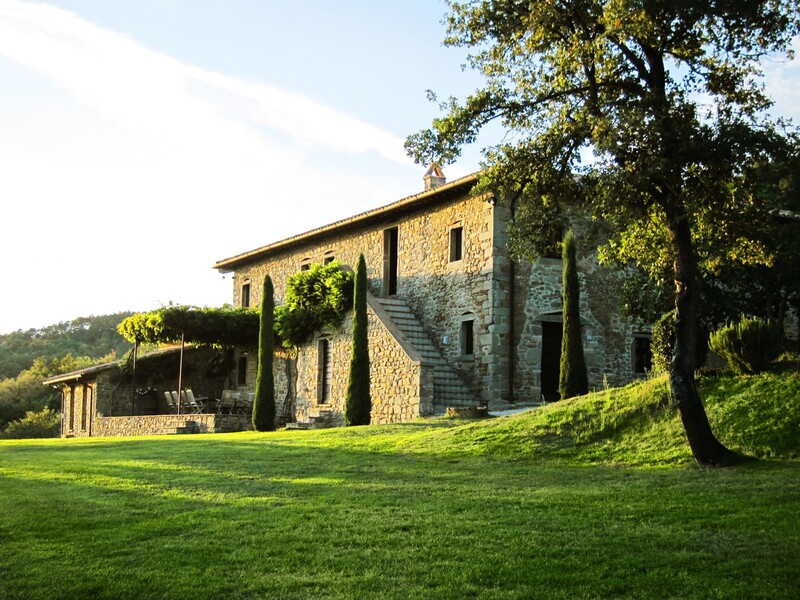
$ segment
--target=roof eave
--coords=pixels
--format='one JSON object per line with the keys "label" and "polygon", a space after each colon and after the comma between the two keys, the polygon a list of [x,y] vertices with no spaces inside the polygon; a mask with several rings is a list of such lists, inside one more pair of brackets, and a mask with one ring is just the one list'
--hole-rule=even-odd
{"label": "roof eave", "polygon": [[438,195],[445,194],[464,187],[473,185],[477,182],[479,174],[474,173],[437,187],[405,198],[387,205],[361,213],[356,215],[261,247],[217,262],[213,267],[222,273],[228,273],[234,271],[237,266],[257,259],[277,250],[289,247],[314,238],[319,237],[345,227],[349,227],[406,209],[416,204],[421,204]]}

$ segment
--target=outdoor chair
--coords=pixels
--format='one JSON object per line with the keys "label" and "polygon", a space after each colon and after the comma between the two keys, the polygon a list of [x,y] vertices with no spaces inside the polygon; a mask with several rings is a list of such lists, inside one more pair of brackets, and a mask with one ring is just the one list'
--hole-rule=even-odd
{"label": "outdoor chair", "polygon": [[238,414],[247,414],[253,411],[252,410],[255,394],[254,392],[241,393],[239,399],[236,404],[236,409]]}
{"label": "outdoor chair", "polygon": [[198,414],[202,413],[204,406],[202,402],[197,401],[191,389],[187,388],[181,393],[183,399],[186,403],[188,408],[187,412],[189,412],[192,414]]}
{"label": "outdoor chair", "polygon": [[177,391],[172,391],[171,394],[173,405],[175,409],[176,414],[177,413],[179,412],[179,408],[182,408],[181,404],[179,404],[179,399]]}
{"label": "outdoor chair", "polygon": [[165,391],[164,394],[168,409],[172,413],[177,413],[177,408],[172,395],[169,391]]}
{"label": "outdoor chair", "polygon": [[218,414],[234,414],[236,410],[236,404],[238,397],[238,393],[233,390],[223,390],[221,399],[220,400],[217,409]]}

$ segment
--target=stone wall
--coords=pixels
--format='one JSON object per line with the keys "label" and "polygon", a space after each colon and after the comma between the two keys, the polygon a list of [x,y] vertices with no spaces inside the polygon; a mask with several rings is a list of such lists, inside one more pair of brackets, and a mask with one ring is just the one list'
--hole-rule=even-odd
{"label": "stone wall", "polygon": [[96,401],[97,385],[93,382],[80,382],[62,386],[62,419],[61,436],[66,437],[87,437],[92,435],[93,420]]}
{"label": "stone wall", "polygon": [[[277,352],[274,364],[276,412],[283,422],[306,422],[321,420],[328,426],[343,426],[345,403],[351,357],[353,316],[351,311],[336,330],[322,333],[294,352]],[[368,331],[370,362],[370,381],[372,405],[371,422],[375,424],[402,422],[433,413],[433,367],[427,364],[408,347],[398,341],[399,332],[388,327],[378,314],[381,310],[370,297],[368,312]],[[319,351],[322,338],[327,341],[331,369],[330,390],[325,402],[320,401],[321,372]],[[253,368],[248,370],[248,384],[243,391],[255,391],[256,363]]]}
{"label": "stone wall", "polygon": [[218,433],[251,430],[252,426],[249,415],[228,415],[201,414],[197,415],[158,415],[118,417],[99,417],[95,420],[92,437],[117,437],[176,434],[182,428],[188,429],[187,433]]}
{"label": "stone wall", "polygon": [[[510,403],[538,402],[541,398],[542,323],[561,321],[561,259],[544,259],[534,262],[511,259],[508,247],[508,224],[511,217],[509,205],[470,197],[468,184],[422,202],[411,202],[396,211],[382,211],[383,221],[342,222],[336,228],[274,248],[264,257],[237,264],[233,280],[235,304],[240,304],[242,286],[249,283],[251,305],[258,305],[263,276],[271,275],[278,304],[285,296],[286,280],[304,265],[335,258],[348,265],[355,265],[360,252],[365,255],[372,294],[383,294],[384,231],[398,228],[398,270],[397,297],[407,303],[447,362],[456,369],[475,395],[492,409],[506,408]],[[579,269],[582,294],[581,307],[587,368],[591,387],[622,384],[633,379],[633,327],[619,316],[618,278],[599,266],[594,255],[602,233],[589,219],[574,219],[579,245]],[[313,416],[316,393],[317,355],[314,345],[276,368],[276,384],[297,406],[286,406],[287,415],[294,411],[300,419]],[[348,360],[349,337],[330,336],[330,349],[336,362]],[[474,354],[463,353],[462,324],[472,323]],[[454,260],[451,249],[454,227],[463,233],[462,255]],[[344,398],[340,381],[333,382],[333,396]],[[342,409],[334,401],[326,414],[339,415]],[[389,412],[380,419],[395,418]],[[290,388],[296,378],[296,391]]]}
{"label": "stone wall", "polygon": [[[272,277],[277,305],[283,301],[288,277],[299,271],[303,264],[320,263],[329,258],[334,258],[347,265],[356,265],[360,253],[365,254],[370,290],[376,297],[383,294],[384,231],[395,226],[398,230],[398,271],[397,296],[405,301],[423,324],[432,340],[471,387],[476,396],[480,396],[494,351],[490,328],[494,324],[492,314],[492,295],[494,206],[485,199],[468,197],[469,186],[464,186],[457,194],[443,197],[433,205],[424,206],[374,225],[348,229],[346,225],[327,235],[273,252],[266,258],[236,268],[233,279],[234,305],[240,305],[242,285],[250,283],[250,306],[260,304],[261,283],[267,273]],[[463,319],[474,319],[475,353],[469,356],[462,356],[459,338]],[[450,261],[451,230],[458,227],[462,229],[464,251],[460,260]],[[298,356],[298,367],[316,368],[316,363],[305,364],[305,359]],[[298,389],[298,399],[305,393]]]}
{"label": "stone wall", "polygon": [[[580,303],[584,350],[590,389],[601,389],[606,384],[621,385],[635,378],[632,355],[634,327],[620,316],[620,304],[618,294],[620,276],[615,272],[600,266],[596,258],[596,248],[602,240],[589,222],[575,218],[574,225],[579,249],[578,266],[581,295]],[[558,258],[542,258],[535,261],[518,260],[514,262],[515,281],[513,309],[514,313],[514,401],[519,402],[539,401],[541,397],[543,334],[543,323],[562,323],[562,260]],[[498,272],[505,274],[510,268],[504,264],[508,254],[504,246],[498,246],[498,255],[505,255]],[[503,297],[510,300],[506,285],[502,290]],[[647,335],[647,330],[642,330],[642,335]],[[502,223],[497,230],[503,231]]]}

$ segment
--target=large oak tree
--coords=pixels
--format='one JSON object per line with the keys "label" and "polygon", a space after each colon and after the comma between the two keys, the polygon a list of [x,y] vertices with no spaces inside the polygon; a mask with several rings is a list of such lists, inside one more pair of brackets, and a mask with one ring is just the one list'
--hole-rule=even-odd
{"label": "large oak tree", "polygon": [[450,161],[489,123],[500,122],[503,140],[485,151],[486,169],[478,186],[515,200],[521,231],[545,231],[567,202],[582,202],[597,216],[613,224],[620,237],[640,232],[655,243],[663,239],[671,262],[677,315],[675,352],[669,380],[693,454],[700,463],[719,466],[734,463],[737,457],[714,437],[694,381],[699,306],[697,255],[692,233],[696,214],[712,221],[715,213],[728,214],[732,187],[745,186],[755,164],[764,163],[780,144],[780,132],[761,115],[771,105],[760,83],[761,61],[770,56],[788,57],[799,23],[797,0],[637,0],[478,0],[449,3],[447,44],[470,48],[469,65],[483,74],[486,85],[462,101],[452,98],[441,104],[445,114],[406,142],[409,153],[419,162]]}

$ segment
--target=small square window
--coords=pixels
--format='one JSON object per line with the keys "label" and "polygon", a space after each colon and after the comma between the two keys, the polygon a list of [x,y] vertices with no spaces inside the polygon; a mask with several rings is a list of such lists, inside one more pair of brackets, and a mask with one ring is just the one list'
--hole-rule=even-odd
{"label": "small square window", "polygon": [[331,255],[329,256],[324,257],[323,262],[324,265],[327,265],[331,263],[335,260],[335,257]]}
{"label": "small square window", "polygon": [[450,230],[449,243],[449,261],[452,262],[463,260],[463,227],[455,227]]}

